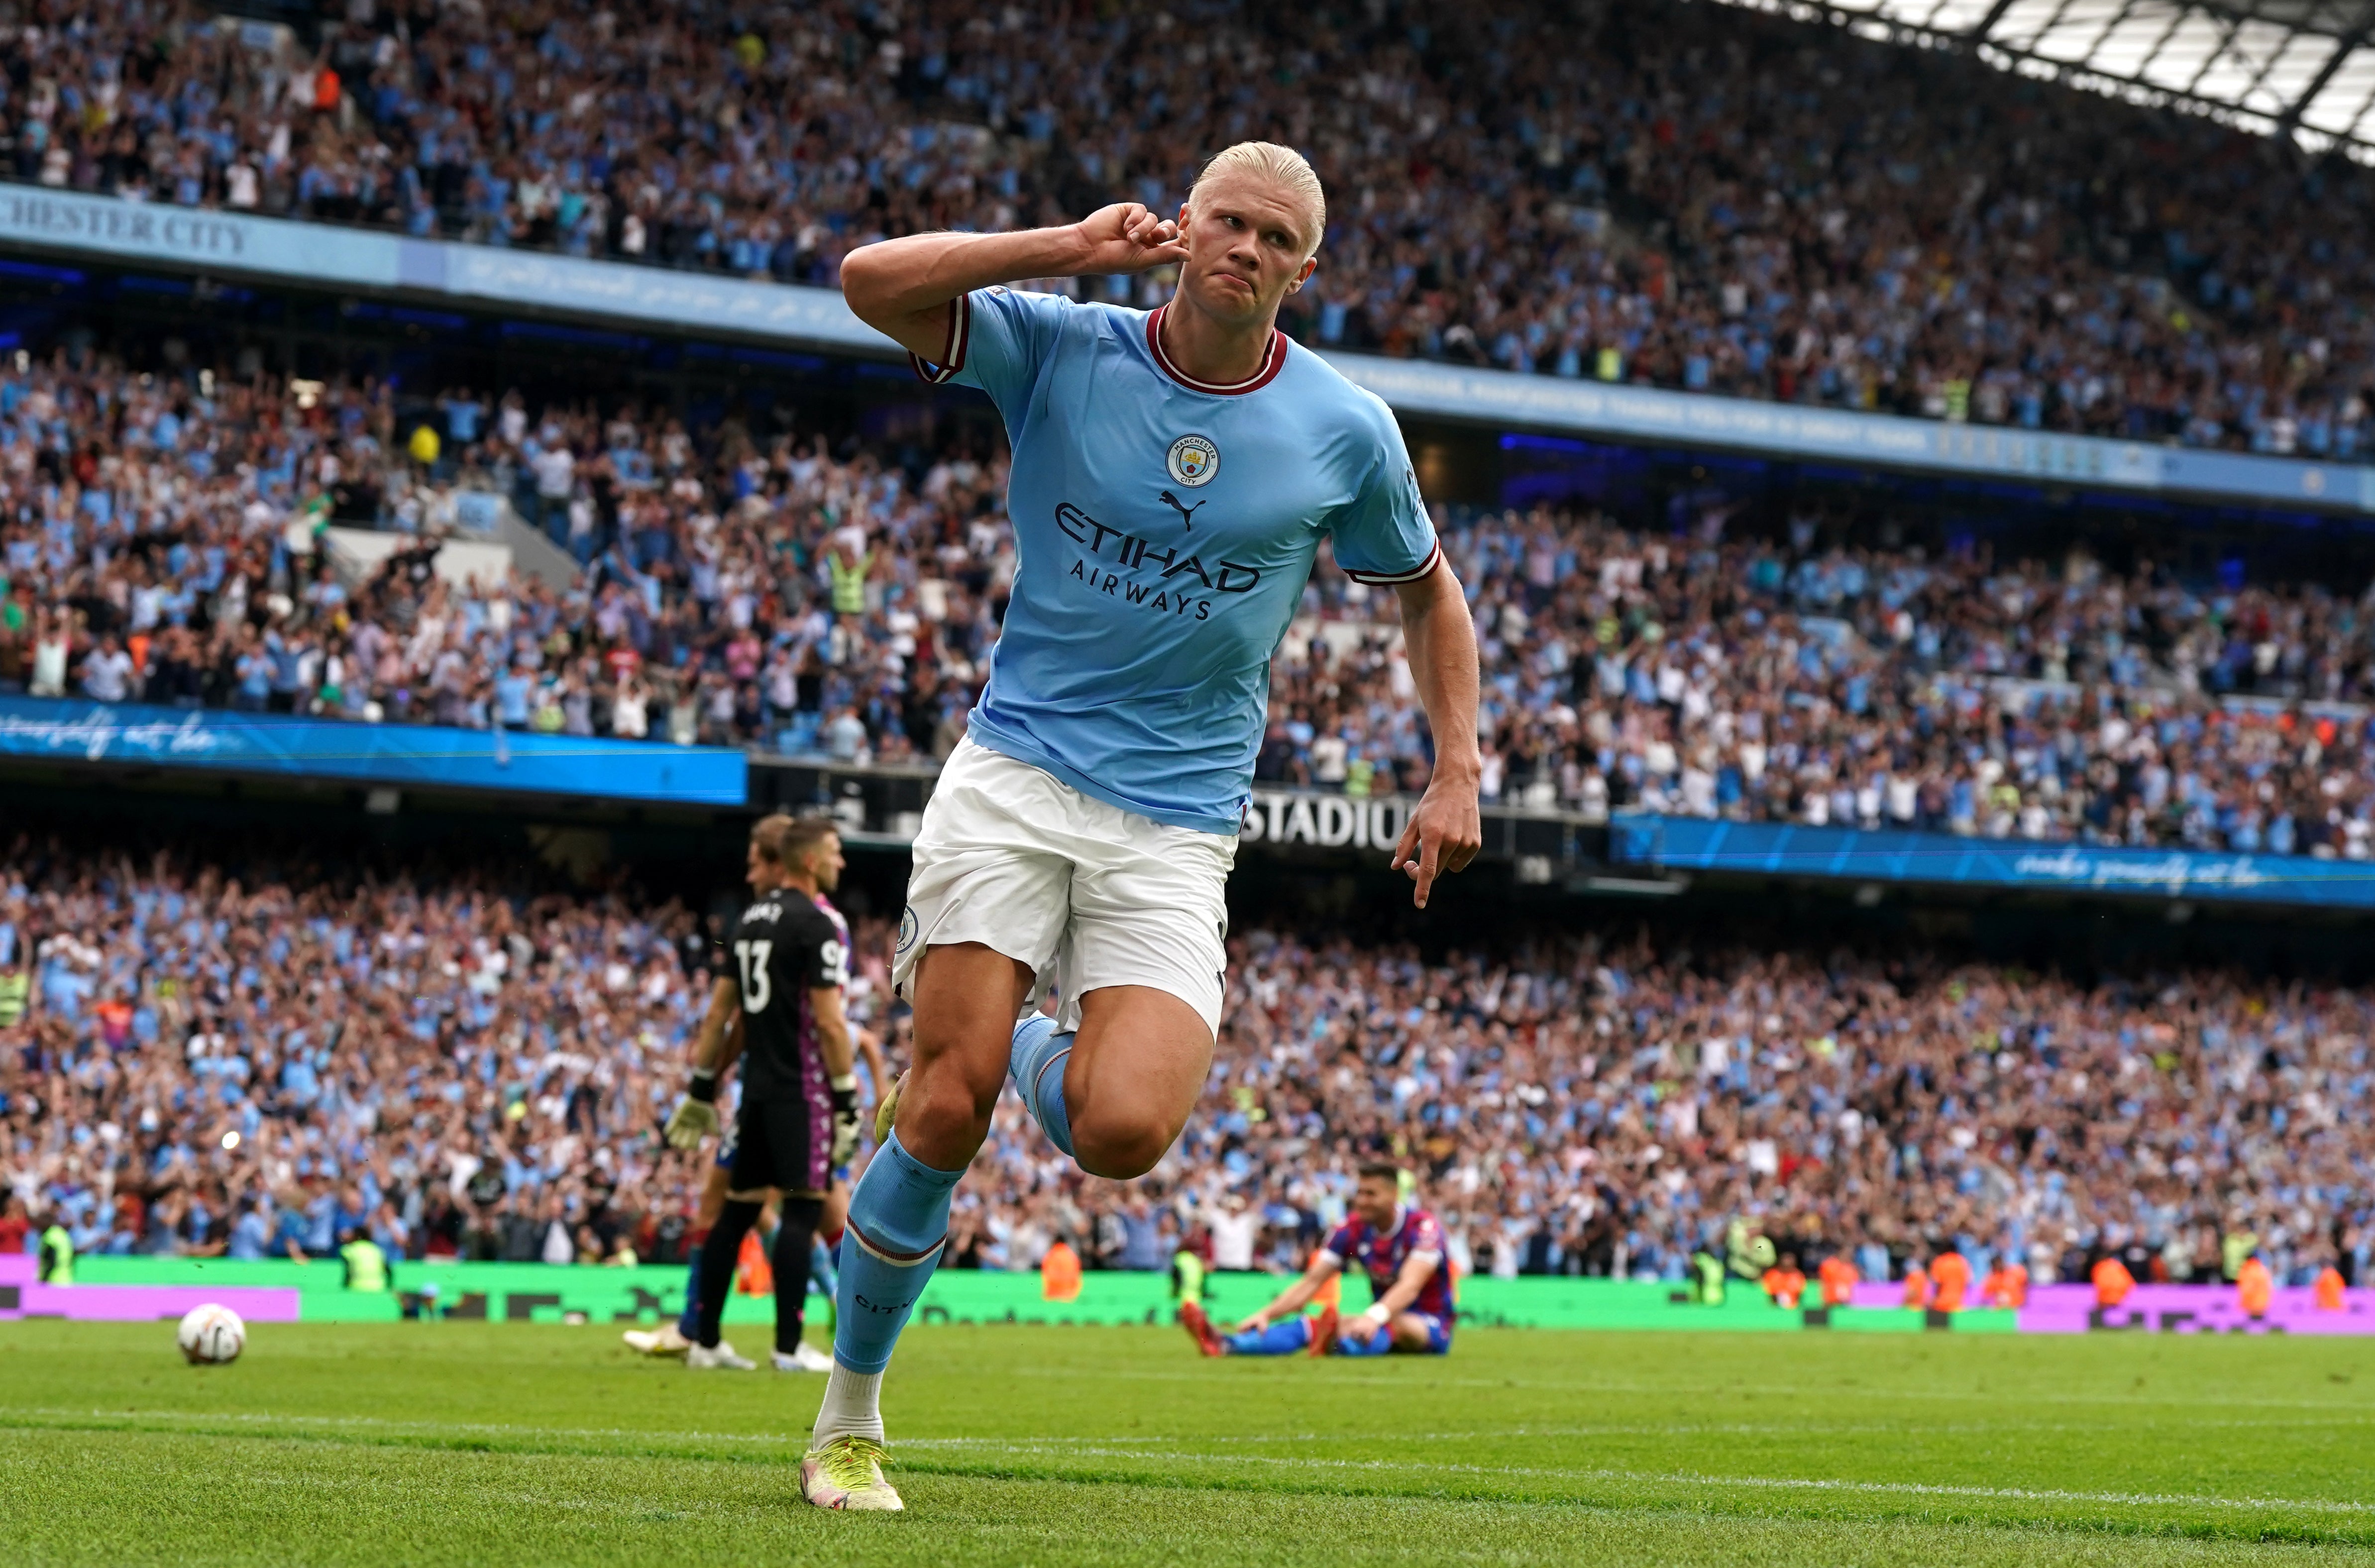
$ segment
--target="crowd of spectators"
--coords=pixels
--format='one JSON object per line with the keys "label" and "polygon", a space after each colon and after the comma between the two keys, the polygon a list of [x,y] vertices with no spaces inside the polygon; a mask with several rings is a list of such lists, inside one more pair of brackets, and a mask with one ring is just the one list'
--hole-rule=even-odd
{"label": "crowd of spectators", "polygon": [[[1412,1168],[1462,1270],[1681,1278],[1690,1252],[1749,1225],[1803,1260],[1844,1253],[1878,1279],[1952,1245],[1980,1273],[1994,1260],[2024,1261],[2037,1279],[2082,1278],[2093,1256],[2126,1254],[2138,1278],[2215,1278],[2226,1237],[2245,1235],[2286,1279],[2333,1264],[2364,1283],[2375,1238],[2374,1003],[2367,994],[2204,972],[2092,982],[1905,952],[1695,951],[1687,936],[1542,937],[1521,949],[1437,957],[1254,931],[1233,938],[1226,1013],[1209,1084],[1180,1146],[1140,1185],[1084,1180],[1006,1101],[951,1219],[954,1267],[1031,1268],[1059,1236],[1098,1265],[1161,1267],[1179,1244],[1206,1246],[1221,1267],[1293,1267],[1342,1210],[1357,1164],[1385,1155]],[[611,895],[506,892],[479,875],[433,881],[86,854],[19,836],[0,861],[0,1172],[20,1213],[56,1219],[84,1252],[325,1257],[352,1231],[397,1256],[607,1263],[678,1257],[706,1166],[656,1136],[680,1083],[715,933],[691,911]],[[906,1022],[888,992],[886,925],[858,920],[849,1011],[904,1063]]]}
{"label": "crowd of spectators", "polygon": [[[715,932],[690,910],[614,895],[505,894],[467,872],[422,887],[406,878],[265,867],[251,878],[160,856],[146,866],[18,838],[0,865],[0,1093],[14,1197],[66,1216],[81,1251],[328,1257],[349,1230],[369,1233],[396,1256],[596,1263],[676,1256],[706,1169],[657,1138],[705,1001]],[[888,986],[885,935],[863,919],[848,1007],[860,1026],[879,1022]]]}
{"label": "crowd of spectators", "polygon": [[[931,763],[952,748],[985,675],[1016,563],[1002,454],[952,446],[904,466],[861,442],[754,433],[734,419],[696,438],[661,409],[528,405],[457,388],[400,418],[388,386],[148,373],[21,356],[0,371],[0,691],[768,749],[855,763]],[[2363,858],[2375,847],[2375,768],[2366,706],[2375,696],[2375,606],[2317,584],[2205,584],[2146,563],[2116,572],[2078,548],[2050,560],[1877,542],[1888,519],[1814,509],[1754,525],[1629,529],[1590,510],[1436,512],[1480,628],[1487,800],[1604,819],[1626,811],[1926,829],[1987,836]],[[1257,779],[1366,796],[1424,789],[1433,746],[1397,636],[1393,596],[1353,583],[1322,560],[1277,660]],[[462,579],[440,571],[439,521],[464,493],[502,498],[573,552],[574,576]],[[340,557],[337,520],[386,522],[403,542],[371,567]]]}
{"label": "crowd of spectators", "polygon": [[[1536,512],[1483,518],[1446,538],[1474,607],[1483,654],[1487,795],[1521,804],[1566,807],[1596,819],[1626,809],[1816,824],[1914,827],[1968,834],[2365,858],[2375,829],[2375,760],[2366,703],[2375,692],[2375,600],[2307,584],[2241,588],[2187,583],[2148,563],[2122,574],[2076,547],[2056,560],[1995,560],[1987,546],[1945,550],[1867,547],[1814,511],[1784,520],[1771,538],[1632,532],[1597,516]],[[1409,676],[1382,634],[1282,649],[1265,772],[1351,784],[1332,734],[1353,754],[1394,748],[1410,724]]]}
{"label": "crowd of spectators", "polygon": [[[982,677],[1014,561],[1003,509],[1004,459],[951,447],[915,476],[869,451],[782,436],[762,443],[734,420],[695,443],[675,418],[632,406],[549,407],[533,419],[516,393],[494,399],[456,387],[400,422],[389,385],[129,372],[105,363],[19,356],[0,380],[0,691],[148,702],[721,744],[755,743],[865,762],[946,754]],[[558,582],[518,571],[479,579],[436,569],[455,513],[467,499],[502,500],[574,554],[575,574]],[[374,560],[341,557],[337,524],[393,529],[402,543]]]}
{"label": "crowd of spectators", "polygon": [[[330,18],[317,50],[179,0],[42,7],[0,41],[0,170],[47,185],[828,286],[852,246],[933,226],[990,230],[1060,220],[1112,198],[1176,204],[1202,157],[1233,140],[1262,136],[1309,150],[1332,195],[1328,246],[1288,324],[1307,342],[1512,369],[2034,428],[2356,459],[2369,452],[2370,173],[2209,121],[1995,71],[1965,52],[1909,49],[1725,6],[1491,0],[1452,24],[1400,0],[1289,18],[1212,0],[1167,11],[967,1],[736,7],[361,0]],[[1128,300],[1134,286],[1118,278],[1088,286]]]}

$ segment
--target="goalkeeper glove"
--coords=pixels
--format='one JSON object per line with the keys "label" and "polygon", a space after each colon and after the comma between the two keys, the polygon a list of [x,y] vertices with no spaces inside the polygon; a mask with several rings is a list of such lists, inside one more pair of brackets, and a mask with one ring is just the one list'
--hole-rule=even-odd
{"label": "goalkeeper glove", "polygon": [[845,1165],[853,1159],[857,1148],[859,1126],[856,1100],[856,1082],[854,1074],[843,1074],[832,1079],[830,1085],[833,1120],[833,1138],[830,1163],[835,1169]]}
{"label": "goalkeeper glove", "polygon": [[691,1075],[686,1095],[677,1105],[666,1124],[665,1138],[669,1146],[680,1149],[692,1149],[707,1136],[717,1130],[718,1118],[715,1103],[717,1089],[715,1070],[696,1068]]}

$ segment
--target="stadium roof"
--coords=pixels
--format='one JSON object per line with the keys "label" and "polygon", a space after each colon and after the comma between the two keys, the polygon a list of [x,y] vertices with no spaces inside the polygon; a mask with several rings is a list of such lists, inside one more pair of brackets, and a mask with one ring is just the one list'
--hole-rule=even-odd
{"label": "stadium roof", "polygon": [[2338,147],[2359,161],[2375,161],[2375,0],[1732,0],[1757,8],[1846,25],[1858,33],[1898,41],[1966,47],[1998,67],[2056,79],[2125,98],[2201,110],[2263,132],[2291,135],[2310,147]]}

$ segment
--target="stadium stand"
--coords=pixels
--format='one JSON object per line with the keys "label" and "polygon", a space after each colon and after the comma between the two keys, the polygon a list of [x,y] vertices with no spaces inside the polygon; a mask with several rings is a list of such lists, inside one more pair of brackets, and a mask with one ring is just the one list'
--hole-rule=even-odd
{"label": "stadium stand", "polygon": [[[458,391],[399,426],[386,384],[139,373],[56,360],[0,371],[0,473],[17,520],[0,525],[0,691],[731,745],[859,762],[924,761],[947,754],[982,678],[1013,562],[1000,456],[956,444],[906,469],[880,449],[720,427],[696,441],[675,417],[630,405],[527,407]],[[1488,799],[1572,810],[1595,822],[1626,808],[1729,819],[1909,827],[1997,837],[2366,858],[2375,806],[2366,717],[2375,640],[2367,601],[2314,583],[2222,587],[2146,565],[2121,574],[2078,549],[2051,560],[1872,544],[1856,515],[1793,514],[1772,537],[1681,538],[1589,512],[1542,508],[1444,514],[1483,639]],[[1323,567],[1279,662],[1258,778],[1365,796],[1424,788],[1429,749],[1386,600]],[[337,559],[333,522],[419,530],[459,487],[523,512],[585,565],[575,584],[455,582],[433,570],[434,547],[406,545],[367,568]]]}
{"label": "stadium stand", "polygon": [[[2364,1208],[2374,1006],[2365,993],[2204,972],[2081,982],[1923,953],[1702,950],[1670,938],[1547,937],[1516,949],[1438,955],[1254,931],[1234,941],[1229,1010],[1208,1096],[1181,1147],[1143,1187],[1083,1179],[1007,1103],[953,1220],[957,1266],[1030,1269],[1059,1234],[1103,1265],[1158,1267],[1236,1192],[1261,1216],[1260,1265],[1290,1267],[1340,1213],[1360,1158],[1391,1152],[1417,1165],[1464,1269],[1682,1278],[1687,1256],[1744,1214],[1806,1260],[1843,1252],[1876,1279],[1953,1245],[1982,1273],[1992,1257],[2024,1261],[2037,1279],[2083,1278],[2094,1256],[2133,1250],[2138,1278],[2215,1277],[2224,1235],[2249,1232],[2283,1277],[2301,1283],[2330,1260],[2363,1280],[2375,1232]],[[18,837],[0,862],[0,970],[32,979],[21,1015],[0,1019],[0,1115],[12,1201],[65,1213],[85,1252],[328,1256],[342,1228],[368,1229],[391,1253],[590,1263],[674,1256],[704,1170],[655,1141],[705,987],[701,923],[680,906],[502,886],[474,872],[419,881],[264,860],[230,867],[162,855],[148,864]],[[861,1025],[892,1029],[885,923],[860,920],[851,1008]]]}
{"label": "stadium stand", "polygon": [[[1334,198],[1323,270],[1288,324],[1314,347],[1974,423],[2358,461],[2368,456],[2367,171],[2216,124],[1714,4],[1484,5],[1452,28],[1390,3],[1290,32],[1236,5],[1149,16],[962,5],[754,11],[385,3],[309,41],[170,0],[50,10],[0,41],[0,174],[29,185],[823,287],[851,246],[926,226],[1013,227],[1122,195],[1167,205],[1217,140],[1268,133],[1312,148]],[[1142,1189],[1081,1180],[1006,1105],[955,1219],[959,1265],[1028,1269],[1060,1235],[1099,1266],[1157,1267],[1233,1201],[1259,1214],[1256,1263],[1292,1266],[1341,1209],[1354,1163],[1387,1151],[1417,1164],[1465,1269],[1681,1277],[1743,1214],[1790,1246],[1891,1276],[1944,1246],[2067,1279],[2116,1253],[2139,1279],[2215,1277],[2247,1235],[2286,1279],[2370,1278],[2369,992],[2149,960],[2035,973],[1905,932],[1833,953],[1793,933],[1710,940],[1681,900],[1672,919],[1620,937],[1601,919],[1421,950],[1263,914],[1239,921],[1215,1079],[1182,1147]],[[638,740],[927,772],[963,731],[1015,567],[1001,451],[950,422],[763,426],[659,392],[540,399],[271,360],[120,360],[45,325],[0,363],[0,693]],[[1437,508],[1483,638],[1487,799],[1589,826],[1646,815],[2363,861],[2375,846],[2375,597],[2364,559],[2223,573],[2162,534],[2121,551],[1908,523],[1910,484],[1727,513],[1619,498]],[[14,1201],[67,1214],[85,1251],[328,1253],[349,1223],[398,1252],[580,1262],[676,1256],[703,1170],[655,1140],[703,995],[709,915],[643,895],[425,864],[405,875],[183,849],[153,863],[23,835],[0,858],[0,1125]],[[1423,789],[1431,753],[1386,599],[1322,564],[1276,664],[1259,784],[1356,799]],[[568,565],[469,576],[443,554],[471,514],[539,532]],[[883,921],[860,914],[852,1016],[894,1037]],[[1287,90],[1321,71],[1360,86],[1326,102]]]}
{"label": "stadium stand", "polygon": [[[853,244],[924,227],[1009,228],[1124,196],[1166,206],[1185,192],[1195,150],[1255,134],[1313,148],[1335,203],[1322,273],[1289,324],[1310,343],[1612,381],[2004,425],[2354,460],[2367,455],[2369,324],[2352,301],[2369,263],[2367,171],[2195,115],[2151,110],[1994,70],[1965,52],[1908,49],[1719,5],[1493,3],[1447,27],[1394,5],[1293,30],[1235,5],[1132,17],[970,4],[727,13],[688,6],[616,8],[389,5],[324,28],[318,50],[178,1],[78,8],[6,41],[0,169],[41,185],[822,285]],[[1293,89],[1321,76],[1359,88],[1316,103]]]}

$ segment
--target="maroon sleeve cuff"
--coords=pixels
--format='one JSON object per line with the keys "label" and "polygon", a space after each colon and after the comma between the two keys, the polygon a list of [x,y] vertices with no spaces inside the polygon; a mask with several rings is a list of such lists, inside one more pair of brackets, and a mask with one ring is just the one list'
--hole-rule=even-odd
{"label": "maroon sleeve cuff", "polygon": [[1395,585],[1419,581],[1430,575],[1435,570],[1443,554],[1438,541],[1416,568],[1402,572],[1368,572],[1346,569],[1346,575],[1354,581],[1370,586]]}
{"label": "maroon sleeve cuff", "polygon": [[939,362],[935,363],[911,352],[909,356],[911,366],[918,377],[928,383],[945,384],[964,370],[969,335],[970,294],[960,296],[951,302],[949,332],[945,350]]}

